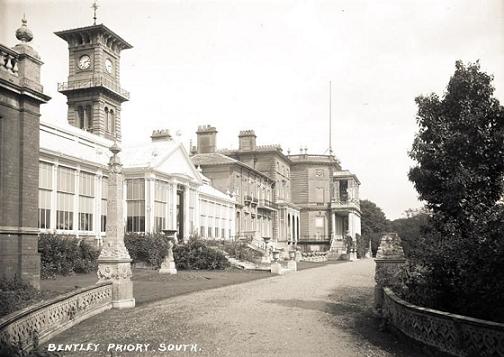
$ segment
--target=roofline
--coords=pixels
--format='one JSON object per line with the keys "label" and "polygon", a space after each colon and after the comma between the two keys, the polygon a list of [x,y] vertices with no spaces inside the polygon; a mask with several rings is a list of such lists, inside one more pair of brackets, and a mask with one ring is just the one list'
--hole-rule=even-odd
{"label": "roofline", "polygon": [[122,44],[122,49],[130,49],[134,47],[126,41],[120,36],[103,24],[97,24],[99,25],[94,25],[83,27],[73,29],[65,30],[54,32],[54,34],[66,41],[66,35],[74,34],[75,33],[85,31],[89,31],[96,30],[100,29],[106,32],[107,32],[117,38]]}
{"label": "roofline", "polygon": [[[227,157],[227,159],[232,160],[234,160],[230,162],[220,163],[208,163],[204,164],[198,163],[194,163],[195,166],[227,166],[231,165],[236,164],[243,167],[248,169],[260,176],[265,178],[269,180],[273,183],[276,181],[272,179],[272,178],[265,174],[259,171],[240,161],[229,157]],[[220,155],[226,156],[228,155],[221,154]],[[196,155],[200,155],[202,154],[198,154]]]}

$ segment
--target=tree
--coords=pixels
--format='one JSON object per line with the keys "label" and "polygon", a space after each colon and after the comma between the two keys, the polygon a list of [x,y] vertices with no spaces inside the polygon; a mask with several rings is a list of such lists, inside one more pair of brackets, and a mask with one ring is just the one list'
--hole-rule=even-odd
{"label": "tree", "polygon": [[368,242],[371,240],[371,242],[373,257],[375,255],[379,245],[382,234],[387,231],[389,223],[382,209],[373,202],[368,200],[360,200],[361,216],[361,227],[362,239]]}
{"label": "tree", "polygon": [[413,210],[412,208],[405,211],[406,217],[393,220],[390,224],[392,231],[397,233],[401,239],[405,255],[409,259],[415,259],[420,255],[422,235],[429,226],[430,212],[426,210],[422,209]]}
{"label": "tree", "polygon": [[[418,164],[409,171],[409,178],[414,184],[420,198],[432,212],[429,224],[430,228],[422,237],[419,262],[425,270],[424,286],[411,296],[421,297],[423,291],[429,291],[429,298],[434,307],[454,312],[487,318],[504,318],[504,308],[498,309],[504,299],[504,286],[501,282],[504,277],[504,207],[497,202],[503,196],[504,164],[504,109],[493,95],[492,76],[482,72],[478,62],[466,65],[457,60],[453,75],[442,98],[434,94],[417,98],[419,131],[415,138],[410,155]],[[420,286],[415,281],[411,286]]]}

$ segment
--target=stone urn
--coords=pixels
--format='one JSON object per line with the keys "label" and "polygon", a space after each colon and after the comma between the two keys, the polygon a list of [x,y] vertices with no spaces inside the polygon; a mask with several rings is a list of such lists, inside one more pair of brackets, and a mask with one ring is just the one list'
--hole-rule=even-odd
{"label": "stone urn", "polygon": [[296,256],[296,251],[294,250],[290,250],[289,253],[289,259],[291,260],[295,260]]}
{"label": "stone urn", "polygon": [[274,262],[277,262],[279,260],[280,252],[281,251],[275,250],[272,253]]}
{"label": "stone urn", "polygon": [[[174,243],[170,240],[168,243],[168,251],[161,265],[159,272],[161,274],[177,274],[177,271],[173,255],[173,250]],[[174,237],[174,236],[177,231],[175,230],[163,230],[164,234],[171,238]]]}

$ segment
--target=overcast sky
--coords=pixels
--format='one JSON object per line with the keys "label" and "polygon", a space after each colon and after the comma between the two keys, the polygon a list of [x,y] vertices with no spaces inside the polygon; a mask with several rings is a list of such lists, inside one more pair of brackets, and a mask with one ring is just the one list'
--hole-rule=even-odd
{"label": "overcast sky", "polygon": [[[153,129],[169,128],[187,144],[193,139],[198,125],[211,124],[218,128],[218,147],[223,148],[237,147],[239,130],[255,129],[258,144],[281,144],[285,152],[298,153],[300,147],[307,147],[309,153],[320,154],[328,149],[328,86],[332,80],[333,148],[343,167],[358,175],[362,183],[361,198],[370,199],[383,208],[389,219],[399,218],[405,209],[421,207],[415,190],[407,178],[408,168],[413,165],[407,155],[417,128],[415,96],[432,92],[443,93],[457,60],[472,61],[480,59],[483,69],[495,76],[496,96],[504,103],[504,0],[495,0],[277,1],[127,1],[99,0],[98,23],[103,23],[133,45],[133,49],[122,51],[121,86],[131,92],[131,100],[122,105],[123,144],[127,145],[148,140]],[[12,47],[17,42],[14,35],[24,12],[35,38],[32,44],[44,61],[41,80],[52,100],[42,108],[43,119],[61,122],[66,121],[66,97],[56,91],[56,83],[66,81],[68,73],[68,55],[66,42],[54,35],[55,31],[92,25],[91,1],[0,0],[0,42]]]}

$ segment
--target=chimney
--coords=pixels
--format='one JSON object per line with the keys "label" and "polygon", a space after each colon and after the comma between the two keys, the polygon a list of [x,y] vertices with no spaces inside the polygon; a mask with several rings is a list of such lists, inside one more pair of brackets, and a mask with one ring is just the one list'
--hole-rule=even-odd
{"label": "chimney", "polygon": [[256,148],[256,136],[254,130],[242,130],[244,131],[240,131],[239,138],[239,150],[242,151],[254,151]]}
{"label": "chimney", "polygon": [[210,125],[204,125],[202,126],[198,126],[197,135],[197,153],[214,153],[216,150],[216,138],[217,132],[216,128]]}
{"label": "chimney", "polygon": [[161,141],[170,141],[171,139],[171,137],[169,129],[165,129],[161,130],[155,130],[153,131],[151,136],[152,142]]}

